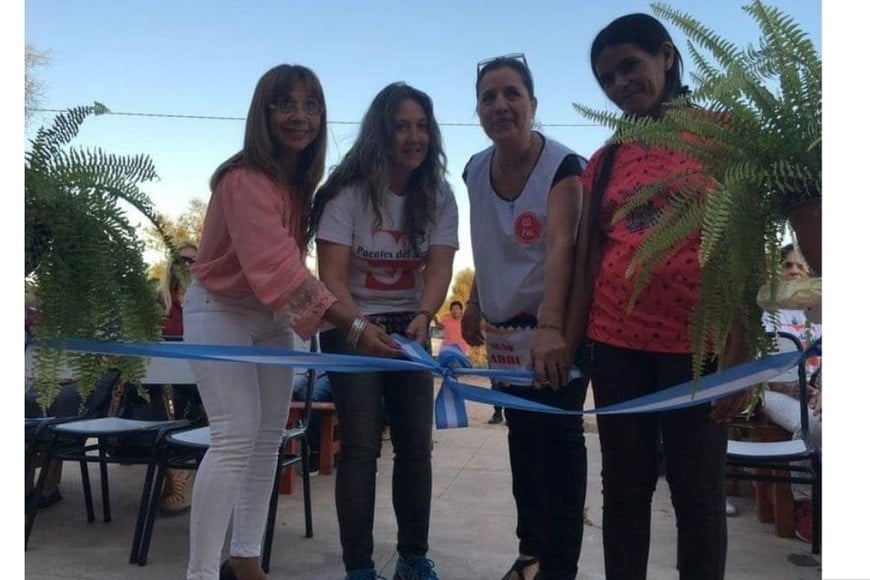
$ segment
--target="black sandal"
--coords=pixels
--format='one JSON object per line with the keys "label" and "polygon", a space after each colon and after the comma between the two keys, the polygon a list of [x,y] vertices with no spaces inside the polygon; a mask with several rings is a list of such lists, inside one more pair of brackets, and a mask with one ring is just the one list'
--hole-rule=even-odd
{"label": "black sandal", "polygon": [[[537,558],[532,558],[523,560],[517,559],[510,569],[501,580],[525,580],[523,570],[531,566],[539,563]],[[538,580],[540,577],[540,571],[539,569],[532,580]]]}

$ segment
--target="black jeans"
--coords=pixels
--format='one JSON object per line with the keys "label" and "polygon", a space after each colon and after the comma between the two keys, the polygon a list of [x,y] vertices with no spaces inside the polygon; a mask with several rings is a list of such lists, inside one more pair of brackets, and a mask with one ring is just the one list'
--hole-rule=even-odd
{"label": "black jeans", "polygon": [[[402,372],[390,371],[366,373],[328,373],[333,389],[338,420],[341,427],[341,452],[337,467],[335,494],[344,564],[347,571],[374,567],[372,556],[377,460],[380,455],[382,426],[384,422],[383,401],[389,414],[391,438],[395,454],[392,484],[392,498],[398,526],[398,552],[402,557],[427,554],[432,486],[432,469],[431,464],[434,386],[432,375],[427,372]],[[340,331],[333,330],[321,333],[322,352],[347,353],[344,336]]]}
{"label": "black jeans", "polygon": [[[727,440],[726,424],[714,422],[710,417],[711,405],[704,404],[685,409],[658,413],[603,415],[597,417],[602,456],[603,534],[606,575],[608,579],[629,580],[646,578],[650,538],[651,499],[657,482],[657,447],[660,428],[664,448],[666,472],[678,530],[678,565],[681,578],[695,580],[724,579],[727,544],[727,529],[725,509],[724,471]],[[619,348],[594,341],[591,345],[591,376],[596,406],[600,408],[661,390],[692,379],[691,354],[652,353]],[[712,364],[704,369],[705,374],[716,369]]]}
{"label": "black jeans", "polygon": [[[531,412],[505,408],[509,432],[508,436],[514,496],[517,509],[517,532],[520,553],[538,558],[542,580],[566,580],[575,578],[582,543],[587,476],[587,459],[582,416]],[[507,393],[548,405],[570,410],[582,410],[588,381],[579,378],[558,390],[545,389],[535,390],[506,386],[500,389]]]}

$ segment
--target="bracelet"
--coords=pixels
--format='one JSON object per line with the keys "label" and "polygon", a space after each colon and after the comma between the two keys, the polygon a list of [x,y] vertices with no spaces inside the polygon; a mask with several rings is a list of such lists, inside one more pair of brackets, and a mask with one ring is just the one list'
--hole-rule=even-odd
{"label": "bracelet", "polygon": [[350,349],[354,349],[357,347],[360,337],[367,327],[368,323],[363,317],[356,317],[353,321],[346,337],[346,344]]}
{"label": "bracelet", "polygon": [[466,302],[466,307],[470,306],[474,306],[478,308],[479,308],[479,302],[476,300],[470,300]]}
{"label": "bracelet", "polygon": [[563,331],[562,327],[556,326],[557,325],[545,324],[538,324],[536,328],[541,329],[549,329],[554,330],[561,333]]}
{"label": "bracelet", "polygon": [[433,318],[433,314],[429,311],[423,309],[419,309],[415,314],[415,317],[421,315],[421,314],[425,316],[427,318],[427,322],[431,322]]}

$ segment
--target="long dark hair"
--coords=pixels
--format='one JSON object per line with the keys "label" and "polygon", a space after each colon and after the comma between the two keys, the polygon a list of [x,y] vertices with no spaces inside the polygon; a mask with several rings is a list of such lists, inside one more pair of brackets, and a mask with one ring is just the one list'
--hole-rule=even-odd
{"label": "long dark hair", "polygon": [[[688,93],[688,87],[682,84],[683,61],[680,53],[667,30],[661,22],[652,16],[641,13],[635,13],[622,16],[614,20],[599,32],[593,41],[590,52],[590,62],[593,73],[597,58],[604,49],[622,44],[629,44],[635,46],[653,56],[660,54],[663,44],[667,42],[673,45],[674,55],[674,65],[666,71],[664,95],[664,102]],[[602,87],[601,82],[595,74],[596,79]]]}
{"label": "long dark hair", "polygon": [[446,156],[443,150],[441,133],[434,116],[432,100],[427,94],[401,81],[387,86],[377,94],[361,122],[360,132],[354,144],[316,193],[307,229],[306,244],[313,239],[326,204],[348,185],[359,184],[364,190],[376,216],[375,228],[380,226],[382,197],[390,185],[390,159],[394,138],[394,117],[400,104],[407,99],[412,99],[420,105],[428,120],[429,145],[426,156],[421,166],[414,171],[409,182],[404,212],[403,234],[407,244],[416,252],[429,224],[434,220],[435,200],[436,193],[444,177],[446,165]]}

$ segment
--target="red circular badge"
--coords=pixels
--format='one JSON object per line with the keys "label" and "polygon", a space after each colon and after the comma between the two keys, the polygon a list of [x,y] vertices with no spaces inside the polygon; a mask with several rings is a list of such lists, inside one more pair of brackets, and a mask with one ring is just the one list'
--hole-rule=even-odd
{"label": "red circular badge", "polygon": [[517,217],[514,224],[514,234],[517,241],[524,244],[529,244],[539,239],[542,232],[542,225],[540,217],[531,211],[526,210]]}

